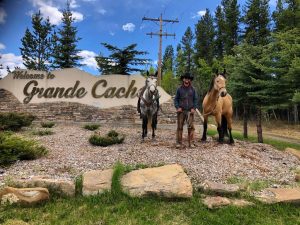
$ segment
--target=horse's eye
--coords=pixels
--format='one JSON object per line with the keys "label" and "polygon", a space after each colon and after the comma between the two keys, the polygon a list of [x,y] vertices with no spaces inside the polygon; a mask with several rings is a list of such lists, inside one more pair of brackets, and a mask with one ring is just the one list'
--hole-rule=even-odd
{"label": "horse's eye", "polygon": [[217,84],[219,81],[220,80],[217,80]]}

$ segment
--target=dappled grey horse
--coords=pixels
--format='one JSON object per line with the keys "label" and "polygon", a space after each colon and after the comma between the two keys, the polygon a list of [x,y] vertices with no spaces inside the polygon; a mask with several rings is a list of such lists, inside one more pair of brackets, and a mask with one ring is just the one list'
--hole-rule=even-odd
{"label": "dappled grey horse", "polygon": [[159,93],[157,89],[157,80],[154,76],[149,76],[146,80],[145,87],[141,89],[140,90],[138,94],[138,95],[140,99],[140,104],[139,104],[141,116],[143,122],[142,125],[142,137],[143,141],[144,139],[147,135],[147,128],[151,123],[152,131],[152,138],[156,137],[155,136],[155,131],[157,127],[157,114],[159,106],[158,105]]}

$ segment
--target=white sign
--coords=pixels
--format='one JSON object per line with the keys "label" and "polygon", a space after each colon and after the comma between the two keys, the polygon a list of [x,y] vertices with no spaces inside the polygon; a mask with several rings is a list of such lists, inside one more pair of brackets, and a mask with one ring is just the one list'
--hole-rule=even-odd
{"label": "white sign", "polygon": [[[145,78],[140,75],[101,75],[97,77],[75,68],[71,68],[69,69],[58,70],[50,72],[29,70],[16,70],[8,74],[4,79],[0,80],[0,89],[4,89],[10,92],[23,104],[53,102],[75,102],[94,106],[100,108],[107,108],[124,105],[128,105],[137,106],[137,96],[138,90],[144,86],[145,82]],[[164,103],[172,97],[166,93],[161,87],[157,87],[161,96],[160,103]]]}

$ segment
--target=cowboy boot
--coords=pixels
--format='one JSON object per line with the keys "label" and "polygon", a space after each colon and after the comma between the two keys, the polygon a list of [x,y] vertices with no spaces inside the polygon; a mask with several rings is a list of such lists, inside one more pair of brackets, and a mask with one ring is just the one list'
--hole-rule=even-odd
{"label": "cowboy boot", "polygon": [[181,148],[182,146],[182,137],[183,131],[181,130],[177,130],[177,139],[176,148]]}

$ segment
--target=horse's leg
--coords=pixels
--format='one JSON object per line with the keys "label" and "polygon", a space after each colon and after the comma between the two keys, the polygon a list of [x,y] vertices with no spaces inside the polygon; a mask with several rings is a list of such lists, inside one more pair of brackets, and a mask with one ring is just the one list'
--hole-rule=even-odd
{"label": "horse's leg", "polygon": [[203,134],[201,139],[202,141],[206,141],[207,137],[206,138],[207,128],[208,116],[204,116],[203,129]]}
{"label": "horse's leg", "polygon": [[154,140],[155,136],[155,131],[157,127],[157,113],[155,113],[152,117],[152,137]]}
{"label": "horse's leg", "polygon": [[219,113],[215,115],[215,120],[217,124],[217,128],[219,136],[219,140],[217,140],[221,143],[223,143],[224,138],[223,131],[221,124],[221,117],[222,119],[221,113]]}
{"label": "horse's leg", "polygon": [[144,141],[144,137],[148,136],[147,135],[147,117],[145,116],[143,116],[142,131],[142,138]]}
{"label": "horse's leg", "polygon": [[232,114],[229,114],[227,117],[228,128],[229,132],[229,136],[230,142],[228,143],[233,144],[234,144],[234,140],[232,136],[232,131],[231,133],[232,129]]}

